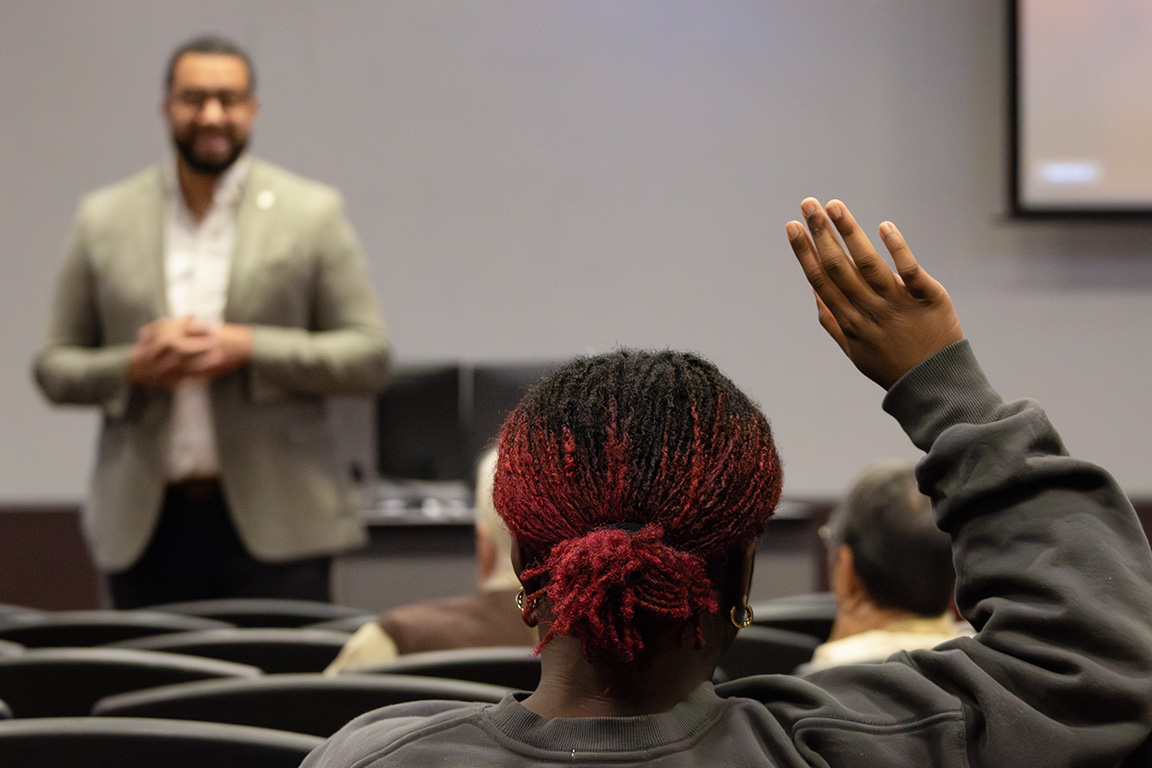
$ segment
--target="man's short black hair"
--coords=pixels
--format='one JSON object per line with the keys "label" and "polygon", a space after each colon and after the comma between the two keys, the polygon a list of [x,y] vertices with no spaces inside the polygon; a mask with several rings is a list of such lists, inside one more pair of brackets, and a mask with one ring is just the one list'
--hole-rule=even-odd
{"label": "man's short black hair", "polygon": [[228,55],[238,57],[245,63],[248,73],[249,91],[255,92],[256,86],[256,78],[254,66],[247,52],[234,42],[222,36],[213,34],[205,34],[192,38],[175,49],[169,59],[166,72],[165,85],[166,91],[170,91],[173,82],[176,65],[178,61],[183,55],[188,53]]}
{"label": "man's short black hair", "polygon": [[936,616],[947,610],[952,600],[955,580],[949,536],[937,527],[929,499],[919,491],[911,464],[896,460],[872,465],[858,477],[833,515],[829,525],[832,545],[846,544],[852,552],[855,569],[870,599],[879,606],[903,610],[922,616]]}

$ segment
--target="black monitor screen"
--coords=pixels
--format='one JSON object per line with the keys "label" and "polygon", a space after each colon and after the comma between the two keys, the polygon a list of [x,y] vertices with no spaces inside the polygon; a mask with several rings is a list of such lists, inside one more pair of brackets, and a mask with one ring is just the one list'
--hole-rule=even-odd
{"label": "black monitor screen", "polygon": [[461,379],[465,369],[458,365],[402,366],[395,372],[388,387],[377,400],[377,424],[378,468],[380,476],[384,478],[437,481],[454,480],[471,481],[473,472],[472,459],[468,454],[461,410]]}
{"label": "black monitor screen", "polygon": [[484,450],[493,443],[506,417],[529,387],[559,364],[554,362],[510,363],[407,365],[398,367],[388,387],[377,400],[377,464],[380,477],[393,480],[462,481],[473,485],[476,462]]}
{"label": "black monitor screen", "polygon": [[515,407],[528,388],[542,378],[545,374],[558,367],[559,363],[512,363],[508,364],[488,364],[478,365],[474,368],[472,380],[472,422],[470,426],[470,450],[477,456],[487,447],[494,443],[507,416]]}

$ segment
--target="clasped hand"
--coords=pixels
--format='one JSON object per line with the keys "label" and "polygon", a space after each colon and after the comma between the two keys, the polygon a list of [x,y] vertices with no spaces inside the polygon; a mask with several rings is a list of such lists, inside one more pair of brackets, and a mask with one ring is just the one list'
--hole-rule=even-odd
{"label": "clasped hand", "polygon": [[816,295],[820,323],[860,371],[886,389],[917,364],[963,337],[957,314],[945,289],[919,266],[899,231],[890,221],[879,225],[879,234],[893,260],[895,271],[885,263],[842,202],[833,199],[824,208],[812,197],[800,203],[808,231],[797,220],[787,223],[788,240]]}
{"label": "clasped hand", "polygon": [[212,379],[239,369],[251,358],[251,333],[248,326],[229,324],[213,327],[188,315],[182,318],[162,318],[142,327],[130,352],[129,381],[134,384],[172,389],[185,379]]}

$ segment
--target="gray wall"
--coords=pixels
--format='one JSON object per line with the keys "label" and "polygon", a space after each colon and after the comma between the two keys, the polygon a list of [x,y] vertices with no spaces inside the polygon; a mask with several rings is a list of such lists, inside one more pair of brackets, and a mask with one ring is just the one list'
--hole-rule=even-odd
{"label": "gray wall", "polygon": [[204,0],[200,2],[4,0],[0,4],[0,380],[0,502],[70,501],[82,495],[97,424],[94,412],[46,406],[30,382],[28,365],[40,339],[70,217],[80,194],[168,156],[159,113],[161,69],[171,47],[195,31],[221,30],[249,46],[260,68],[262,108],[253,143],[256,153],[340,187],[367,250],[401,360],[541,360],[623,345],[688,348],[704,352],[763,403],[777,430],[791,496],[836,494],[865,460],[882,455],[916,455],[879,407],[882,391],[854,373],[816,324],[812,300],[782,234],[803,196],[842,197],[871,231],[883,217],[897,221],[924,265],[948,287],[985,368],[1006,397],[1034,396],[1047,404],[1073,452],[1105,463],[1132,494],[1152,494],[1152,371],[1147,350],[1152,314],[1152,227],[1146,224],[1017,223],[1005,219],[1006,14],[999,0],[929,3],[918,0],[391,0]]}

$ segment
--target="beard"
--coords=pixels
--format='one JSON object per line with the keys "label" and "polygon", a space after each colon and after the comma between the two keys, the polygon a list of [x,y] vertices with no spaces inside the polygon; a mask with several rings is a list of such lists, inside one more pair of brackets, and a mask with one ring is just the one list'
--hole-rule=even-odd
{"label": "beard", "polygon": [[238,137],[234,131],[226,130],[222,134],[229,142],[229,149],[221,154],[210,154],[197,151],[197,140],[202,129],[191,128],[179,135],[173,134],[173,142],[179,154],[190,168],[197,173],[210,176],[218,176],[228,169],[247,148],[247,137]]}

